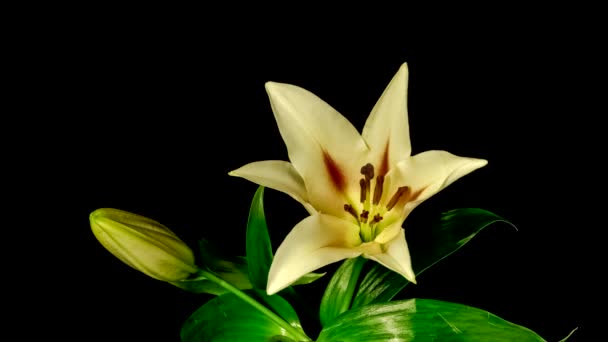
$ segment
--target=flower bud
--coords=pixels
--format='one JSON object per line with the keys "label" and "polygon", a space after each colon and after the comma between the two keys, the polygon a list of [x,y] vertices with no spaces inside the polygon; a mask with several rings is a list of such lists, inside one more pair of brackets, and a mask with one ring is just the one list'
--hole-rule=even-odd
{"label": "flower bud", "polygon": [[115,256],[128,265],[135,269],[140,271],[153,278],[168,282],[183,280],[187,278],[198,270],[194,262],[194,256],[192,250],[171,231],[163,225],[155,221],[145,217],[117,209],[104,208],[95,210],[89,217],[92,231],[100,243]]}

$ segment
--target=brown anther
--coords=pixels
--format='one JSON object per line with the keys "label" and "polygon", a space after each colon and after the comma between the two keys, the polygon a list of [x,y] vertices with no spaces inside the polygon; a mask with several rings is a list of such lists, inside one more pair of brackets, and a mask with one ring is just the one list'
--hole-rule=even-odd
{"label": "brown anther", "polygon": [[376,180],[376,181],[373,198],[373,204],[376,205],[378,204],[382,196],[384,179],[384,176],[380,175],[379,175]]}
{"label": "brown anther", "polygon": [[360,219],[362,223],[367,223],[367,222],[369,215],[369,211],[363,210],[360,216]]}
{"label": "brown anther", "polygon": [[372,164],[368,163],[362,167],[360,171],[365,177],[368,181],[374,177],[374,168]]}
{"label": "brown anther", "polygon": [[382,221],[383,217],[378,214],[376,214],[373,218],[373,219],[371,223],[372,224],[378,223],[378,222]]}
{"label": "brown anther", "polygon": [[360,202],[363,203],[365,202],[368,188],[368,183],[365,179],[361,179],[359,183],[360,183],[360,190],[361,188],[360,195]]}
{"label": "brown anther", "polygon": [[358,215],[355,209],[349,204],[344,204],[344,210],[350,214],[356,219],[358,220]]}
{"label": "brown anther", "polygon": [[402,196],[410,192],[410,188],[407,186],[402,186],[404,187],[399,187],[397,191],[392,197],[386,206],[386,209],[390,211],[397,203]]}

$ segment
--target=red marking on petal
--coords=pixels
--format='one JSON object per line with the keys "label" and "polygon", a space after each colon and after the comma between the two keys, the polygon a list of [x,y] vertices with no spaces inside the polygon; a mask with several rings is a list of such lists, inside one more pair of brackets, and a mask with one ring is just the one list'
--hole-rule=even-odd
{"label": "red marking on petal", "polygon": [[421,194],[427,187],[427,186],[424,187],[419,189],[415,191],[408,191],[406,195],[401,197],[398,202],[397,205],[398,207],[403,208],[407,203],[416,201]]}
{"label": "red marking on petal", "polygon": [[393,195],[389,201],[386,206],[386,208],[389,212],[399,201],[402,201],[408,197],[411,190],[408,186],[403,186],[398,188],[397,192]]}
{"label": "red marking on petal", "polygon": [[388,141],[387,141],[384,152],[383,153],[378,169],[378,175],[384,175],[388,172],[389,164],[389,146],[390,142]]}
{"label": "red marking on petal", "polygon": [[335,161],[331,157],[328,153],[324,151],[323,156],[324,163],[328,174],[333,184],[338,191],[343,192],[345,188],[345,178],[343,173]]}
{"label": "red marking on petal", "polygon": [[417,200],[420,195],[427,187],[426,185],[425,187],[421,188],[414,192],[410,192],[408,197],[407,198],[407,202],[412,202]]}

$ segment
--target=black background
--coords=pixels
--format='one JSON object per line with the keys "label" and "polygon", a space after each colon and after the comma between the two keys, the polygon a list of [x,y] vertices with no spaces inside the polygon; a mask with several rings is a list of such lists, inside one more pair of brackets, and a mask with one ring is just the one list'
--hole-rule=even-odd
{"label": "black background", "polygon": [[[52,239],[53,262],[42,261],[47,297],[53,301],[42,310],[50,319],[48,334],[60,333],[65,339],[86,340],[178,341],[181,323],[211,296],[189,294],[130,269],[103,249],[89,229],[88,216],[95,208],[112,207],[139,213],[167,225],[192,246],[203,236],[230,254],[244,255],[244,225],[256,185],[227,175],[229,171],[252,161],[288,158],[263,88],[266,81],[288,82],[310,90],[338,110],[360,130],[376,100],[402,63],[407,61],[410,71],[408,102],[413,153],[442,148],[458,155],[488,159],[490,164],[460,180],[415,210],[407,223],[414,229],[422,229],[443,211],[463,207],[479,207],[495,212],[517,225],[518,233],[501,224],[487,229],[456,254],[419,277],[419,284],[403,294],[407,297],[434,298],[476,306],[535,331],[551,342],[561,339],[577,326],[581,329],[571,341],[582,340],[585,331],[580,308],[587,286],[579,267],[583,262],[582,244],[590,226],[582,223],[587,170],[593,135],[579,136],[589,124],[593,112],[584,108],[585,43],[560,23],[535,26],[534,21],[488,18],[475,22],[447,24],[441,28],[430,22],[413,30],[403,27],[350,28],[312,33],[321,26],[312,18],[305,24],[277,18],[210,22],[213,13],[202,18],[156,10],[152,13],[134,11],[126,15],[85,11],[77,17],[53,23],[54,30],[36,30],[30,64],[34,72],[29,85],[42,95],[28,101],[44,111],[34,126],[37,140],[35,163],[44,194],[33,207],[51,208]],[[306,212],[287,196],[269,189],[266,193],[267,217],[274,248]],[[319,298],[326,278],[307,288],[313,298]]]}

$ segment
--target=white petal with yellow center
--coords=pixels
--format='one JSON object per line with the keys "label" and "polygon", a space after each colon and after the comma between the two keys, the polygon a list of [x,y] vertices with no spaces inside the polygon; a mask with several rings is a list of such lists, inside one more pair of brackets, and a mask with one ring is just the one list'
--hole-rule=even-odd
{"label": "white petal with yellow center", "polygon": [[385,253],[370,255],[364,255],[365,257],[376,261],[386,267],[404,276],[410,282],[416,283],[415,276],[411,264],[411,260],[408,246],[405,237],[404,229],[400,229],[398,236],[383,246]]}
{"label": "white petal with yellow center", "polygon": [[317,212],[309,203],[305,185],[303,179],[295,169],[291,163],[284,161],[269,160],[271,161],[264,161],[254,162],[246,165],[229,173],[229,175],[241,177],[251,181],[257,184],[277,190],[286,193],[299,202],[305,207],[310,214]]}
{"label": "white petal with yellow center", "polygon": [[[407,158],[411,155],[411,148],[408,119],[407,106],[407,95],[408,71],[407,64],[404,63],[384,91],[372,110],[368,118],[362,131],[362,137],[370,147],[374,159],[369,161],[377,167],[379,173],[384,173],[398,162]],[[386,170],[382,170],[383,157],[386,152],[387,161]]]}
{"label": "white petal with yellow center", "polygon": [[230,173],[286,193],[304,205],[311,215],[296,225],[279,247],[270,269],[267,292],[273,294],[288,286],[303,275],[331,263],[361,255],[376,261],[415,283],[409,252],[402,223],[416,206],[461,177],[485,165],[486,160],[460,157],[444,151],[428,151],[411,157],[411,149],[407,109],[408,68],[404,63],[384,91],[371,112],[360,135],[351,123],[325,102],[305,89],[287,84],[268,82],[266,88],[280,133],[287,147],[290,162],[268,161],[249,164]]}
{"label": "white petal with yellow center", "polygon": [[361,243],[358,226],[343,220],[328,215],[318,214],[307,217],[297,224],[290,232],[277,250],[269,272],[267,292],[271,295],[285,288],[304,275],[326,265],[342,260],[358,256],[362,253],[354,248]]}
{"label": "white petal with yellow center", "polygon": [[266,87],[279,130],[287,147],[290,161],[304,180],[310,203],[319,211],[337,216],[342,215],[343,211],[342,207],[352,175],[356,175],[361,164],[361,160],[367,152],[367,147],[363,139],[351,123],[325,102],[310,92],[302,88],[287,84],[268,82]]}

